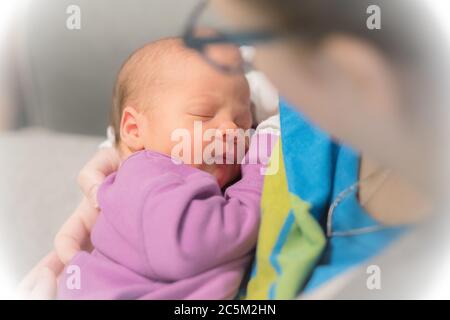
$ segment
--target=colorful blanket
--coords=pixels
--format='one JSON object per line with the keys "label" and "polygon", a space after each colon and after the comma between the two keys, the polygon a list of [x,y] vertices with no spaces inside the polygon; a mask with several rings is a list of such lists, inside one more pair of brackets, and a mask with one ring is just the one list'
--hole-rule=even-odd
{"label": "colorful blanket", "polygon": [[[297,131],[299,122],[292,116],[296,117],[295,113],[282,103],[280,107],[280,119],[282,130],[281,137],[272,153],[271,166],[278,168],[275,174],[265,176],[261,207],[262,215],[260,230],[255,259],[246,294],[246,299],[291,299],[295,297],[309,276],[312,269],[320,257],[325,245],[325,237],[321,227],[311,212],[311,204],[301,198],[298,192],[292,187],[300,177],[299,167],[285,164],[286,150],[295,150],[295,146],[298,142],[299,135],[285,135],[293,131]],[[296,161],[289,155],[290,164]]]}
{"label": "colorful blanket", "polygon": [[[334,142],[330,136],[313,125],[296,110],[282,100],[280,106],[281,137],[271,157],[271,166],[278,168],[275,175],[265,175],[261,207],[262,216],[255,258],[245,294],[246,299],[294,299],[299,293],[313,290],[348,269],[364,262],[380,252],[406,230],[402,227],[388,227],[375,232],[340,237],[336,236],[327,239],[324,233],[328,210],[332,201],[344,190],[358,181],[360,156],[348,146]],[[344,231],[372,226],[380,224],[370,216],[360,204],[355,192],[341,202],[335,209],[332,222],[333,230]]]}

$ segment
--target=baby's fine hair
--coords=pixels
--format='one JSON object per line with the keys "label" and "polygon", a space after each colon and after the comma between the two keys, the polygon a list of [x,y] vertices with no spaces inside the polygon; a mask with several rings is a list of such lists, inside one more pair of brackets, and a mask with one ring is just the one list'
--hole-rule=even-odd
{"label": "baby's fine hair", "polygon": [[120,143],[120,125],[123,111],[126,105],[131,105],[137,108],[145,108],[151,101],[151,96],[152,90],[160,84],[162,80],[161,74],[164,67],[170,64],[175,55],[179,55],[186,54],[190,50],[184,47],[180,38],[172,37],[165,38],[149,43],[133,52],[127,59],[121,67],[117,77],[113,92],[111,116],[111,126],[113,127],[116,144]]}

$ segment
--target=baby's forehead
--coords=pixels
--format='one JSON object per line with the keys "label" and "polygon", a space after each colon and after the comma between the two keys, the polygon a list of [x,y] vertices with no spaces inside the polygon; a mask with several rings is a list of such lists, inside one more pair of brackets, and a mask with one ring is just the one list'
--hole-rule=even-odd
{"label": "baby's forehead", "polygon": [[[218,89],[223,87],[225,90],[224,94],[230,94],[230,88],[235,96],[239,91],[238,95],[247,96],[248,86],[244,76],[240,77],[227,75],[216,69],[206,61],[202,54],[192,49],[185,47],[180,39],[176,39],[162,40],[151,43],[141,48],[129,62],[130,80],[126,85],[132,89],[140,92],[146,96],[149,94],[166,92],[170,89],[181,89],[191,92],[196,88],[199,90],[206,90],[223,91]],[[239,48],[224,45],[223,49],[216,49],[214,54],[225,61],[231,59],[240,59]],[[158,91],[148,90],[158,88]]]}
{"label": "baby's forehead", "polygon": [[181,40],[176,38],[169,38],[152,42],[137,50],[131,55],[123,65],[117,79],[119,85],[131,91],[139,90],[141,88],[147,88],[162,81],[166,70],[170,70],[175,63],[180,61],[190,54],[183,45]]}

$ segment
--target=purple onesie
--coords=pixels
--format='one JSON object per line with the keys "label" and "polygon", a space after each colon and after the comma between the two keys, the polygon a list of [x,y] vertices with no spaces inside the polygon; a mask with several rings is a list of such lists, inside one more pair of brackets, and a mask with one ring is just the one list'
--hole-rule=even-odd
{"label": "purple onesie", "polygon": [[[231,299],[235,296],[257,240],[260,214],[260,203],[263,179],[260,164],[241,164],[242,179],[228,188],[223,195],[214,176],[190,166],[175,164],[169,156],[150,151],[141,151],[132,155],[123,163],[118,171],[108,176],[98,191],[98,200],[101,212],[92,232],[91,239],[95,248],[92,253],[78,252],[66,267],[59,282],[58,299]],[[270,151],[274,141],[274,135],[266,136]],[[78,286],[67,285],[74,276],[78,276]],[[250,149],[256,147],[254,135]]]}

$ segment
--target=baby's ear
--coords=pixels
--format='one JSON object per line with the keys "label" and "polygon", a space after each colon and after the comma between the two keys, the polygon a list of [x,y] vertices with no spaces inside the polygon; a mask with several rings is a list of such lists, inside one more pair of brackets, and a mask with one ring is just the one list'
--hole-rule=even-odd
{"label": "baby's ear", "polygon": [[122,114],[120,128],[120,133],[121,141],[133,152],[135,152],[144,149],[144,145],[142,137],[139,126],[139,120],[138,122],[139,115],[138,111],[132,106],[128,106],[124,108]]}

